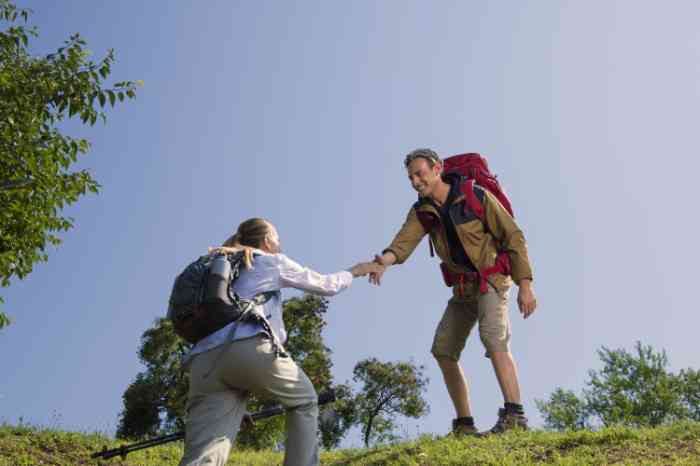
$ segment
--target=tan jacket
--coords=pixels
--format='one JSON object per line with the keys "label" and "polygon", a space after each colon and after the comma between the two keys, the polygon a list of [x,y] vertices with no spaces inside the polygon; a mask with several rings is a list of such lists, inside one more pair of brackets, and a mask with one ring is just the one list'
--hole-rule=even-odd
{"label": "tan jacket", "polygon": [[[506,252],[510,259],[512,271],[511,277],[518,284],[523,278],[532,280],[533,276],[528,256],[524,235],[510,214],[490,192],[476,185],[473,191],[484,207],[484,223],[470,210],[464,211],[465,200],[463,194],[456,198],[449,208],[449,214],[454,223],[457,234],[464,250],[474,266],[480,271],[493,266],[500,251]],[[383,252],[391,251],[396,257],[396,264],[401,264],[407,260],[425,235],[429,233],[437,254],[452,272],[464,272],[466,268],[455,264],[450,255],[448,243],[439,212],[429,200],[421,199],[412,206],[405,222],[391,243]],[[490,276],[488,281],[497,289],[502,290],[511,286],[511,281],[509,277],[498,273]],[[418,215],[429,215],[435,226],[428,233],[419,220]]]}

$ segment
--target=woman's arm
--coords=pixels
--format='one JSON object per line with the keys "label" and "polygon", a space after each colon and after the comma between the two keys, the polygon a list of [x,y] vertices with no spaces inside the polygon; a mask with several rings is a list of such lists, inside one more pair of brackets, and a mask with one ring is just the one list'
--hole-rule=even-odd
{"label": "woman's arm", "polygon": [[368,263],[359,263],[352,267],[348,270],[330,274],[321,274],[307,267],[302,266],[281,253],[279,259],[280,287],[290,287],[310,292],[318,295],[327,296],[332,296],[342,291],[350,286],[354,277],[366,275],[378,268],[378,264]]}

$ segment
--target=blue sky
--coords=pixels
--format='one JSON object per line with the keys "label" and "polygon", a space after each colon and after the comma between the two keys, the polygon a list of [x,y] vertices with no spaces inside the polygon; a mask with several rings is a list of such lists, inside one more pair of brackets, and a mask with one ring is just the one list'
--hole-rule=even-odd
{"label": "blue sky", "polygon": [[[221,243],[244,218],[263,215],[278,226],[287,255],[321,272],[333,272],[369,258],[389,243],[415,197],[402,166],[403,154],[417,147],[431,147],[443,156],[468,151],[483,152],[509,193],[529,244],[540,306],[533,318],[523,321],[512,302],[513,352],[519,365],[525,409],[536,427],[542,423],[533,403],[559,386],[579,390],[598,361],[595,351],[601,346],[632,348],[637,339],[668,352],[673,370],[698,366],[696,336],[700,320],[693,296],[698,250],[693,245],[700,226],[693,204],[698,198],[700,87],[698,5],[693,2],[600,1],[444,2],[149,2],[25,1],[41,34],[34,47],[37,53],[49,53],[73,32],[81,32],[98,59],[111,47],[118,54],[111,78],[145,80],[137,99],[109,112],[107,125],[68,129],[91,140],[93,149],[81,162],[103,186],[100,195],[85,197],[67,210],[76,225],[30,276],[1,291],[15,323],[1,332],[0,420],[29,422],[75,430],[114,432],[123,391],[141,368],[136,356],[140,335],[163,313],[174,274],[208,246]],[[427,367],[429,416],[402,424],[404,434],[447,432],[453,408],[428,348],[450,292],[440,280],[438,265],[422,243],[406,265],[389,270],[380,289],[361,280],[331,302],[325,339],[334,352],[334,377],[339,383],[351,378],[354,363],[371,355],[387,361],[411,359]],[[495,378],[477,337],[469,341],[461,361],[470,383],[477,426],[490,428],[502,402]]]}

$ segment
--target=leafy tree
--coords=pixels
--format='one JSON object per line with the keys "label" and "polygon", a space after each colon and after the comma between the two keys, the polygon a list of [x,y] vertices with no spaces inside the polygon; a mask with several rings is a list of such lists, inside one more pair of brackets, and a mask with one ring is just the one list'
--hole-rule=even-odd
{"label": "leafy tree", "polygon": [[[138,438],[167,433],[183,429],[188,381],[179,362],[189,347],[175,334],[170,322],[165,319],[158,319],[153,327],[144,333],[139,351],[139,357],[146,367],[127,388],[123,396],[124,408],[120,416],[117,434],[118,438]],[[327,310],[327,300],[310,295],[289,299],[283,303],[284,309],[283,316],[289,339],[284,347],[310,378],[319,393],[332,387],[330,351],[323,343],[321,334],[325,324],[323,317]],[[281,444],[284,438],[284,418],[279,417],[257,422],[252,426],[242,427],[237,440],[239,444],[255,448],[269,448]],[[348,428],[343,424],[320,422],[322,443],[329,448],[337,445]],[[274,400],[261,399],[251,396],[248,403],[248,410],[254,412],[277,405]],[[341,386],[338,391],[340,400],[345,400],[347,388]]]}
{"label": "leafy tree", "polygon": [[700,371],[691,369],[683,369],[678,376],[681,395],[682,410],[686,413],[685,417],[700,423]]}
{"label": "leafy tree", "polygon": [[284,302],[283,317],[288,336],[288,340],[285,347],[294,361],[303,369],[310,379],[317,391],[322,392],[330,388],[332,381],[331,369],[332,363],[330,358],[331,350],[323,343],[322,332],[326,325],[324,317],[328,309],[328,302],[323,298],[306,293],[302,297],[289,299]]}
{"label": "leafy tree", "polygon": [[364,443],[368,447],[371,441],[383,441],[393,439],[393,430],[395,426],[395,416],[400,415],[414,418],[418,418],[428,413],[428,406],[423,396],[429,380],[423,376],[423,366],[417,367],[411,362],[380,362],[375,357],[358,362],[354,369],[354,381],[362,383],[362,388],[352,401],[356,412],[356,422],[362,426]]}
{"label": "leafy tree", "polygon": [[338,447],[341,441],[347,433],[357,422],[357,414],[355,406],[355,398],[352,392],[352,388],[346,384],[339,384],[332,387],[336,397],[336,401],[331,406],[323,407],[320,414],[320,421],[319,430],[323,447],[330,450]]}
{"label": "leafy tree", "polygon": [[159,380],[150,374],[141,372],[123,394],[123,400],[125,408],[120,419],[117,431],[118,438],[140,438],[146,436],[154,436],[158,434],[161,423],[160,412],[160,406],[164,405],[163,392]]}
{"label": "leafy tree", "polygon": [[637,342],[634,354],[622,349],[613,350],[603,347],[597,352],[604,366],[599,372],[591,370],[581,397],[577,397],[573,392],[557,388],[547,401],[536,400],[538,408],[545,418],[546,428],[560,430],[590,427],[590,420],[595,419],[603,425],[621,424],[631,426],[657,426],[667,422],[687,419],[700,420],[700,373],[691,369],[683,370],[677,375],[667,371],[668,361],[666,353],[654,351],[652,347]]}
{"label": "leafy tree", "polygon": [[[111,49],[103,59],[96,62],[90,60],[85,41],[77,34],[73,35],[55,52],[45,56],[31,56],[28,50],[29,40],[38,36],[37,29],[26,26],[31,11],[17,7],[8,0],[0,0],[0,22],[8,23],[8,27],[0,32],[0,207],[0,285],[7,287],[12,277],[23,278],[31,272],[35,263],[47,260],[46,245],[58,245],[61,241],[56,233],[70,229],[74,221],[62,215],[61,210],[87,192],[98,193],[99,185],[86,170],[71,170],[79,155],[87,153],[91,144],[85,139],[72,137],[63,133],[61,123],[77,117],[83,124],[94,125],[99,118],[106,122],[105,107],[135,96],[136,82],[127,81],[115,83],[112,87],[104,86],[115,58]],[[8,316],[0,311],[0,329],[10,323]]]}
{"label": "leafy tree", "polygon": [[166,319],[157,319],[153,327],[144,332],[138,353],[140,361],[146,366],[146,370],[139,373],[123,394],[124,408],[120,416],[117,431],[117,438],[139,438],[183,429],[188,382],[186,373],[182,370],[181,361],[188,349],[188,345],[176,335],[170,321]]}
{"label": "leafy tree", "polygon": [[666,421],[684,416],[680,405],[680,395],[677,377],[667,371],[668,360],[665,352],[656,353],[651,346],[645,346],[637,342],[635,355],[623,349],[613,350],[604,347],[597,352],[603,364],[601,372],[589,371],[588,389],[584,390],[584,396],[589,411],[600,419],[604,425],[621,424],[639,426],[643,425],[656,426]]}
{"label": "leafy tree", "polygon": [[535,400],[537,406],[544,418],[546,428],[553,430],[577,430],[589,427],[588,419],[589,413],[587,412],[585,402],[578,397],[571,391],[560,388],[556,388],[547,401]]}

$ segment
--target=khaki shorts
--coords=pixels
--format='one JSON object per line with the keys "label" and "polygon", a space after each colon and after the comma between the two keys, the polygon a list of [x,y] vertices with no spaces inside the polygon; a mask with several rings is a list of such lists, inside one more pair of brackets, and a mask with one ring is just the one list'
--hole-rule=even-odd
{"label": "khaki shorts", "polygon": [[479,322],[479,332],[481,340],[486,350],[485,356],[489,357],[490,352],[506,352],[510,351],[511,328],[508,313],[508,289],[499,292],[489,285],[489,291],[485,294],[480,294],[477,285],[470,285],[465,287],[463,295],[459,296],[455,289],[454,295],[449,301],[446,309],[436,329],[431,352],[436,358],[445,357],[455,360],[459,359],[468,337],[475,324]]}

